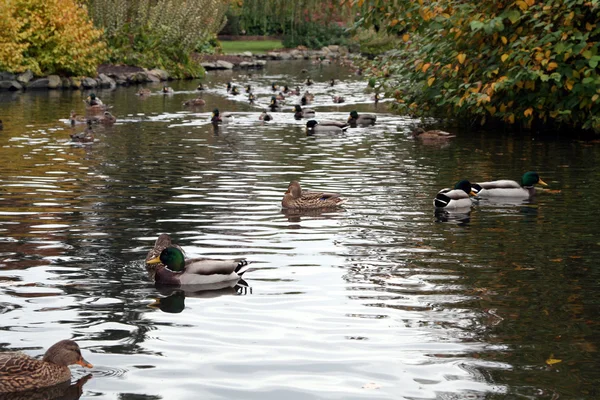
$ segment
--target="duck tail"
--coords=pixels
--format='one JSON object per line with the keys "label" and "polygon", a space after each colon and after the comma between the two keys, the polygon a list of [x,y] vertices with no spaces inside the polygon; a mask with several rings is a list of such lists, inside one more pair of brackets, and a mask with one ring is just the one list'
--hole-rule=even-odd
{"label": "duck tail", "polygon": [[246,271],[250,268],[249,263],[246,259],[238,259],[240,260],[235,260],[239,262],[238,263],[234,271],[235,271],[236,274],[241,277]]}
{"label": "duck tail", "polygon": [[449,197],[442,193],[438,193],[435,199],[434,200],[434,206],[437,208],[442,208],[447,207],[451,200]]}

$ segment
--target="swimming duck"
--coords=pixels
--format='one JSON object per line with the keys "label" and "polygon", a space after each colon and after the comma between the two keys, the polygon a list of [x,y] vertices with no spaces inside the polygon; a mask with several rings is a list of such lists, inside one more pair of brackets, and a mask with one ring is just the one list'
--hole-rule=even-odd
{"label": "swimming duck", "polygon": [[372,101],[373,100],[375,105],[378,105],[379,99],[380,101],[380,97],[379,93],[377,93],[372,97]]}
{"label": "swimming duck", "polygon": [[283,93],[281,92],[279,92],[279,93],[276,97],[277,100],[280,101],[285,101],[285,97]]}
{"label": "swimming duck", "polygon": [[164,264],[156,269],[155,280],[157,284],[181,286],[182,285],[202,285],[235,280],[239,280],[249,267],[248,261],[243,258],[225,260],[202,258],[185,259],[185,255],[179,246],[169,246],[161,251],[160,255],[145,262],[148,264]]}
{"label": "swimming duck", "polygon": [[335,84],[335,79],[332,78],[330,81],[330,85],[332,88]]}
{"label": "swimming duck", "polygon": [[157,268],[166,266],[160,263],[156,264],[148,264],[148,261],[160,256],[161,252],[168,247],[174,247],[178,248],[183,251],[180,246],[172,242],[171,237],[167,234],[161,234],[157,239],[153,247],[149,250],[145,259],[146,263],[146,269],[148,273],[151,280],[154,281]]}
{"label": "swimming duck", "polygon": [[336,103],[344,103],[345,101],[344,97],[340,96],[334,96],[333,98],[333,102]]}
{"label": "swimming duck", "polygon": [[272,83],[271,88],[272,91],[276,92],[278,90],[278,86],[274,83]]}
{"label": "swimming duck", "polygon": [[90,93],[90,94],[86,99],[85,101],[88,106],[102,106],[103,104],[103,102],[94,94],[96,93]]}
{"label": "swimming duck", "polygon": [[248,97],[249,104],[253,105],[255,102],[256,98],[253,93],[250,93]]}
{"label": "swimming duck", "polygon": [[375,124],[376,119],[376,115],[372,114],[359,114],[354,109],[350,114],[348,121],[351,127],[362,126],[366,126]]}
{"label": "swimming duck", "polygon": [[71,110],[70,119],[70,124],[73,126],[78,124],[82,124],[86,123],[87,119],[86,117],[77,115],[75,111],[76,110]]}
{"label": "swimming duck", "polygon": [[214,108],[211,118],[211,122],[214,124],[222,123],[226,123],[231,121],[231,116],[229,113],[225,113],[221,114],[218,108]]}
{"label": "swimming duck", "polygon": [[110,112],[106,111],[105,111],[103,115],[90,118],[89,117],[89,121],[92,123],[98,123],[108,125],[112,124],[116,122],[116,117],[113,116]]}
{"label": "swimming duck", "polygon": [[234,95],[238,95],[240,93],[238,88],[234,84],[231,89],[230,94],[236,96]]}
{"label": "swimming duck", "polygon": [[94,140],[94,132],[92,128],[92,124],[91,120],[88,120],[86,129],[82,132],[77,133],[73,134],[70,135],[72,141],[75,142],[87,143],[95,141]]}
{"label": "swimming duck", "polygon": [[138,90],[137,95],[140,96],[149,96],[151,94],[151,90],[146,88],[142,88]]}
{"label": "swimming duck", "polygon": [[197,88],[198,91],[202,91],[206,89],[205,88],[202,83],[200,83]]}
{"label": "swimming duck", "polygon": [[312,136],[316,133],[343,133],[349,126],[342,122],[330,121],[323,121],[320,123],[315,120],[309,120],[306,125],[306,132],[308,136]]}
{"label": "swimming duck", "polygon": [[259,120],[267,121],[271,121],[272,120],[272,116],[265,110],[264,110],[259,117]]}
{"label": "swimming duck", "polygon": [[421,128],[417,128],[412,134],[414,138],[429,141],[444,141],[455,137],[457,136],[444,131],[438,130],[434,130],[426,131]]}
{"label": "swimming duck", "polygon": [[165,85],[164,85],[161,91],[164,94],[171,94],[175,91],[172,88]]}
{"label": "swimming duck", "polygon": [[105,104],[98,98],[96,96],[94,93],[91,93],[84,101],[86,105],[86,111],[89,113],[97,113],[102,112],[111,108],[113,107]]}
{"label": "swimming duck", "polygon": [[312,109],[304,109],[299,105],[295,105],[294,108],[295,114],[294,112],[294,117],[297,121],[303,118],[314,118],[315,116],[315,111]]}
{"label": "swimming duck", "polygon": [[539,176],[538,172],[528,171],[522,177],[520,183],[510,180],[500,180],[488,182],[482,182],[473,184],[473,191],[476,193],[477,197],[484,198],[495,198],[500,197],[530,199],[535,195],[535,189],[534,185],[539,184],[544,186],[548,186]]}
{"label": "swimming duck", "polygon": [[285,193],[281,203],[282,207],[286,209],[313,209],[334,208],[343,204],[347,200],[340,197],[339,193],[315,192],[303,191],[298,181],[291,181]]}
{"label": "swimming duck", "polygon": [[228,93],[229,92],[230,92],[232,88],[232,86],[231,82],[228,82],[226,88]]}
{"label": "swimming duck", "polygon": [[269,106],[268,106],[269,108],[272,112],[281,110],[280,109],[280,106],[275,96],[272,96],[271,99]]}
{"label": "swimming duck", "polygon": [[308,86],[312,85],[313,83],[313,82],[309,76],[305,81],[304,84]]}
{"label": "swimming duck", "polygon": [[461,180],[455,184],[454,189],[443,189],[438,192],[433,202],[434,207],[439,208],[451,209],[456,208],[466,208],[471,206],[472,202],[470,195],[475,195],[470,182],[467,180]]}
{"label": "swimming duck", "polygon": [[290,93],[290,89],[289,89],[288,85],[284,85],[283,93],[286,94]]}
{"label": "swimming duck", "polygon": [[252,91],[251,85],[247,84],[249,85],[246,85],[245,92],[247,93],[251,93]]}
{"label": "swimming duck", "polygon": [[185,106],[204,106],[206,103],[204,99],[200,98],[195,98],[186,101],[182,103],[184,107]]}
{"label": "swimming duck", "polygon": [[18,392],[28,390],[53,386],[71,379],[71,372],[67,365],[77,364],[87,368],[94,367],[82,357],[79,346],[73,340],[63,340],[58,342],[49,348],[44,355],[42,360],[39,360],[20,352],[8,352],[0,353],[0,393]]}
{"label": "swimming duck", "polygon": [[300,95],[300,88],[301,87],[297,86],[296,87],[292,92],[291,90],[291,94],[296,95]]}

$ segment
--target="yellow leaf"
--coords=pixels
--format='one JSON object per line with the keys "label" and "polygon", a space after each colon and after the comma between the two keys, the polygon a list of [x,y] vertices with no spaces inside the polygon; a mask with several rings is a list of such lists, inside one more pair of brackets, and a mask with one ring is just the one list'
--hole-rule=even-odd
{"label": "yellow leaf", "polygon": [[487,111],[493,116],[496,112],[496,107],[494,106],[486,106]]}
{"label": "yellow leaf", "polygon": [[586,29],[587,31],[591,31],[594,28],[595,24],[593,25],[589,23],[586,23]]}
{"label": "yellow leaf", "polygon": [[501,61],[504,62],[509,58],[509,55],[506,53],[501,56]]}
{"label": "yellow leaf", "polygon": [[460,64],[463,64],[466,58],[466,54],[462,53],[461,53],[457,55],[457,58]]}
{"label": "yellow leaf", "polygon": [[525,0],[528,6],[533,6],[535,4],[535,0]]}
{"label": "yellow leaf", "polygon": [[432,65],[429,63],[425,63],[427,64],[424,64],[422,68],[422,72],[426,72],[429,68]]}
{"label": "yellow leaf", "polygon": [[527,10],[528,6],[528,4],[524,1],[520,0],[516,2],[517,6],[519,6],[520,9],[524,11]]}
{"label": "yellow leaf", "polygon": [[393,27],[399,23],[399,20],[397,19],[395,19],[391,21],[390,26]]}
{"label": "yellow leaf", "polygon": [[534,108],[530,107],[524,111],[524,116],[526,117],[531,116],[533,112],[533,109]]}
{"label": "yellow leaf", "polygon": [[362,6],[364,2],[364,0],[359,0],[358,3],[358,7],[362,7]]}
{"label": "yellow leaf", "polygon": [[408,42],[410,38],[410,35],[407,33],[406,33],[402,36],[402,40],[405,42]]}
{"label": "yellow leaf", "polygon": [[596,95],[592,96],[592,102],[595,102],[600,96],[598,94],[594,94]]}
{"label": "yellow leaf", "polygon": [[562,360],[558,359],[550,358],[546,360],[546,364],[551,365],[552,365],[562,362]]}
{"label": "yellow leaf", "polygon": [[573,89],[574,81],[569,79],[565,82],[565,85],[569,91]]}
{"label": "yellow leaf", "polygon": [[435,80],[435,77],[431,77],[427,80],[428,86],[431,86]]}
{"label": "yellow leaf", "polygon": [[510,113],[507,119],[510,124],[513,124],[515,120],[515,118],[514,114]]}
{"label": "yellow leaf", "polygon": [[506,45],[508,41],[506,37],[504,36],[502,36],[501,39],[502,43]]}
{"label": "yellow leaf", "polygon": [[551,71],[557,68],[558,66],[559,65],[555,62],[550,62],[547,66],[547,70],[550,71]]}
{"label": "yellow leaf", "polygon": [[500,108],[500,112],[505,113],[507,109],[506,105],[505,104],[501,104]]}

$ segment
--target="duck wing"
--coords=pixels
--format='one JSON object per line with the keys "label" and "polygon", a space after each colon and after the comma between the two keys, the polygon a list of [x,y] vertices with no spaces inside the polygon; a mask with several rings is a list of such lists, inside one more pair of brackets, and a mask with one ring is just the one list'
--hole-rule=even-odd
{"label": "duck wing", "polygon": [[239,278],[245,272],[247,271],[249,263],[245,258],[231,259],[220,259],[198,258],[194,258],[192,259],[187,259],[186,262],[184,274],[205,275],[228,275],[235,273]]}

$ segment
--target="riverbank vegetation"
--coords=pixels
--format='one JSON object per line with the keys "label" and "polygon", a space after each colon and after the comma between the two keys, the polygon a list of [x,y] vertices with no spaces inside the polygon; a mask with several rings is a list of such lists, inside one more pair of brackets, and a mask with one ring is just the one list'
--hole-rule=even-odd
{"label": "riverbank vegetation", "polygon": [[247,51],[257,54],[265,53],[269,51],[276,50],[283,48],[283,46],[280,40],[257,40],[225,41],[220,41],[221,51],[226,54],[237,53],[241,53]]}
{"label": "riverbank vegetation", "polygon": [[400,46],[379,57],[371,66],[372,83],[379,90],[385,91],[396,99],[395,108],[399,111],[416,115],[450,116],[476,124],[484,124],[496,122],[529,128],[569,128],[600,130],[600,79],[598,67],[600,63],[600,4],[595,1],[569,0],[538,2],[533,0],[460,2],[445,0],[430,2],[415,1],[393,2],[382,0],[344,0],[361,14],[355,24],[360,28],[369,27],[384,31],[401,39]]}

